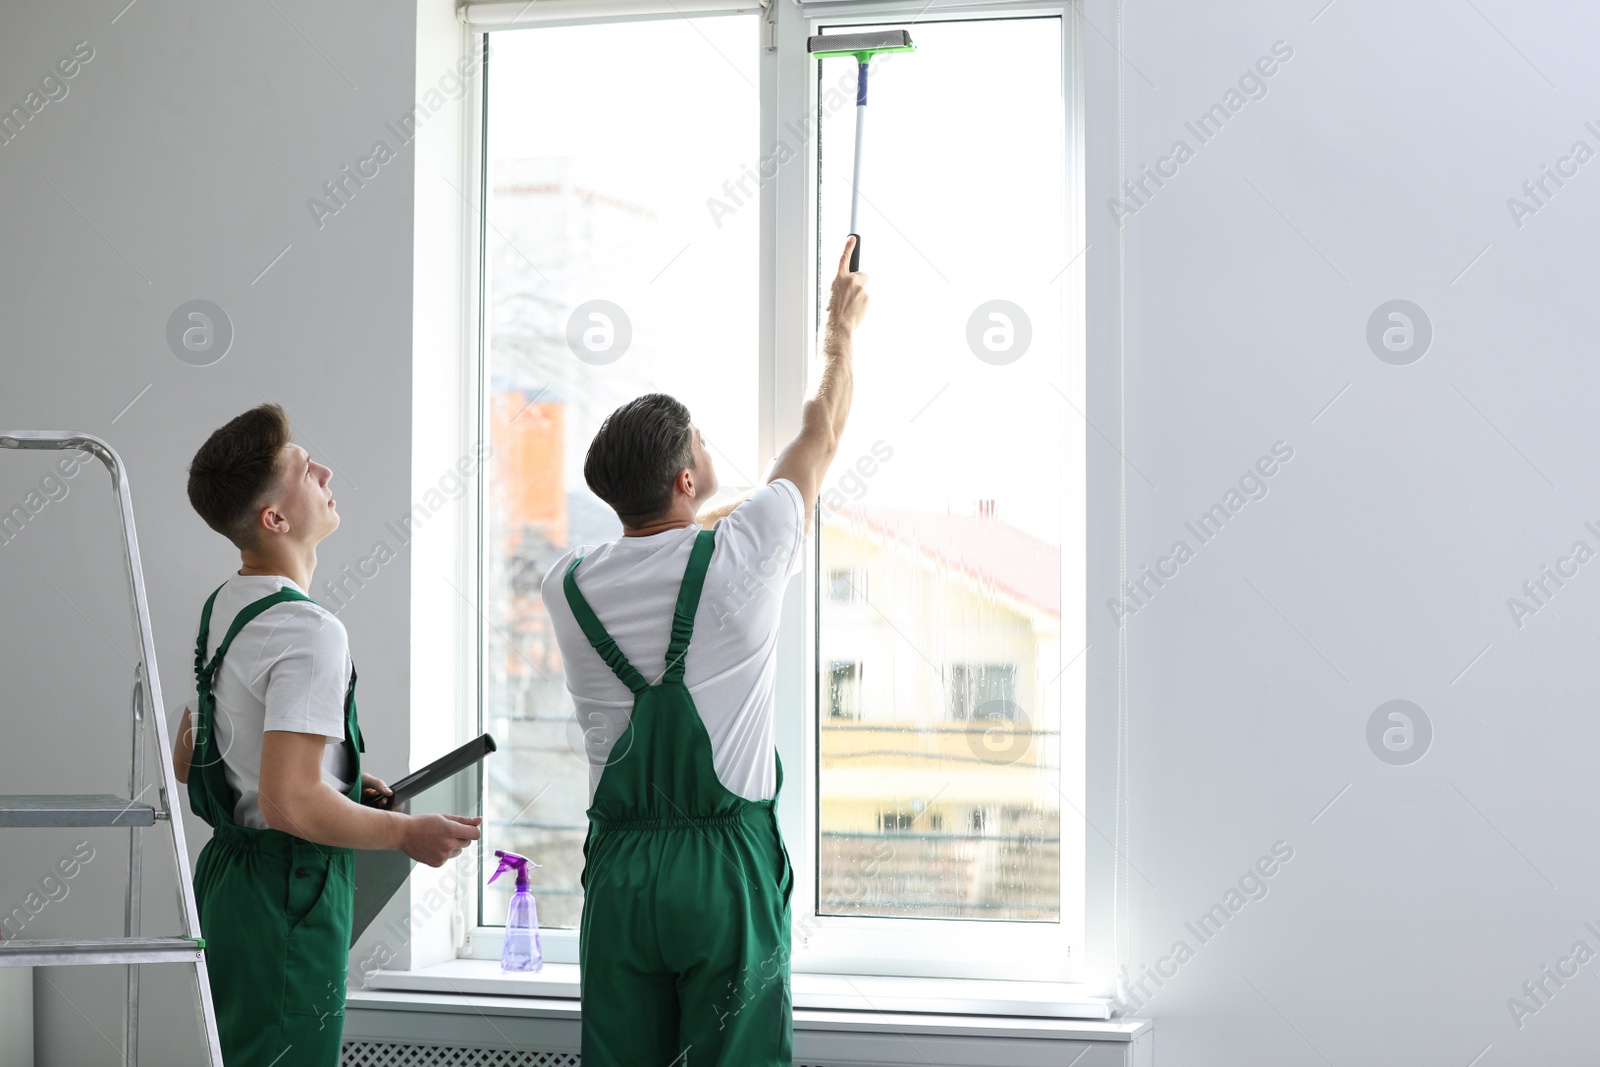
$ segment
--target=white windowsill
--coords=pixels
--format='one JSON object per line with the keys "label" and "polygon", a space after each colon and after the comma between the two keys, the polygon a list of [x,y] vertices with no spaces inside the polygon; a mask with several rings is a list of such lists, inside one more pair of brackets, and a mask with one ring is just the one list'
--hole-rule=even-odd
{"label": "white windowsill", "polygon": [[[1110,1018],[1110,1000],[1086,995],[1082,987],[1063,983],[970,980],[794,973],[790,979],[797,1026],[801,1025],[803,1012],[832,1014],[844,1012],[903,1013],[927,1016],[983,1016],[989,1024],[1044,1024],[1053,1032],[1063,1027],[1049,1023],[1054,1020],[1083,1020],[1107,1038],[1131,1040],[1150,1020]],[[579,997],[578,965],[548,962],[538,974],[504,974],[496,961],[458,959],[411,971],[380,971],[366,980],[364,991],[351,990],[352,1004],[385,993],[513,997],[572,1002],[574,1011]]]}
{"label": "white windowsill", "polygon": [[[1154,1019],[1081,1020],[885,1012],[832,1011],[795,1008],[794,1027],[797,1032],[891,1036],[902,1040],[912,1037],[978,1038],[994,1040],[1102,1042],[1119,1045],[1133,1042],[1154,1028]],[[464,1016],[474,1020],[522,1017],[574,1024],[580,1019],[577,999],[404,992],[368,989],[349,992],[347,999],[347,1019],[362,1017],[367,1040],[396,1040],[392,1027],[376,1022],[379,1013],[397,1012],[414,1021],[429,1013]],[[433,1037],[438,1036],[425,1021],[419,1025]],[[355,1028],[346,1021],[347,1041]],[[495,1037],[505,1037],[496,1029]]]}

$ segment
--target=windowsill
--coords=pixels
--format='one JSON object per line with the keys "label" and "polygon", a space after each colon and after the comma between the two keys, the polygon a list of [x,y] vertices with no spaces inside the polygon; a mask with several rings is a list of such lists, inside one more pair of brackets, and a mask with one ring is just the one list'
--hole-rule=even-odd
{"label": "windowsill", "polygon": [[[1138,1019],[1110,1019],[1110,1000],[1086,995],[1081,986],[1062,983],[944,979],[793,973],[790,980],[797,1027],[802,1025],[802,1013],[832,1014],[843,1012],[898,1013],[939,1016],[982,1016],[992,1021],[1027,1020],[1036,1025],[1050,1020],[1084,1020],[1111,1040],[1131,1040],[1149,1021]],[[538,974],[504,974],[496,961],[458,959],[412,971],[380,971],[366,981],[364,991],[351,990],[351,1002],[388,999],[379,994],[443,994],[444,998],[494,996],[573,1002],[574,1010],[580,993],[577,964],[548,963]]]}

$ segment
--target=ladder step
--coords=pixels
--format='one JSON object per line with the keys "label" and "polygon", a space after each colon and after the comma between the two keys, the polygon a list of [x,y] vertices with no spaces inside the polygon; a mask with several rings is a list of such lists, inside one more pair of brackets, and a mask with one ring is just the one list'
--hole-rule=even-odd
{"label": "ladder step", "polygon": [[0,967],[25,967],[165,963],[195,963],[201,956],[201,946],[195,941],[179,937],[152,938],[66,939],[24,939],[0,941]]}
{"label": "ladder step", "polygon": [[157,812],[151,805],[131,802],[125,798],[109,795],[0,795],[0,827],[148,827],[154,824]]}

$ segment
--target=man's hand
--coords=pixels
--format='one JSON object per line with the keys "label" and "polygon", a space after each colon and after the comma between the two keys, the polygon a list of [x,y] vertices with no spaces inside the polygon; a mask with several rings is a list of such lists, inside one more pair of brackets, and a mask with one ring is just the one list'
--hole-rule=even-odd
{"label": "man's hand", "polygon": [[381,779],[368,773],[362,772],[362,790],[363,802],[373,806],[387,809],[391,803],[387,798],[393,797],[393,790]]}
{"label": "man's hand", "polygon": [[407,816],[399,846],[401,851],[417,861],[436,868],[462,853],[465,848],[481,837],[481,817],[467,818],[450,815]]}
{"label": "man's hand", "polygon": [[831,335],[835,330],[841,330],[847,335],[851,334],[864,318],[868,301],[866,289],[867,275],[863,272],[850,272],[849,267],[850,254],[857,238],[852,236],[847,239],[831,289],[827,318],[826,333]]}
{"label": "man's hand", "polygon": [[173,764],[176,781],[180,784],[186,784],[191,769],[194,749],[194,739],[193,714],[189,707],[185,706],[174,743]]}
{"label": "man's hand", "polygon": [[749,491],[742,494],[733,502],[700,512],[695,521],[705,528],[710,528],[721,519],[728,516],[751,495]]}

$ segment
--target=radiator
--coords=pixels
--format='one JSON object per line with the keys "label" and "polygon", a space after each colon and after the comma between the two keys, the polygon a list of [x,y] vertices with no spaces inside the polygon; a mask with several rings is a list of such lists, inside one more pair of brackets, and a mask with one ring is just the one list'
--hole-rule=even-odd
{"label": "radiator", "polygon": [[472,1049],[388,1043],[360,1042],[344,1044],[341,1067],[580,1067],[580,1058],[577,1054],[490,1049]]}
{"label": "radiator", "polygon": [[[468,1049],[387,1043],[360,1042],[344,1044],[341,1067],[580,1067],[580,1058],[577,1054],[506,1050]],[[794,1067],[823,1067],[823,1065],[798,1065]]]}

